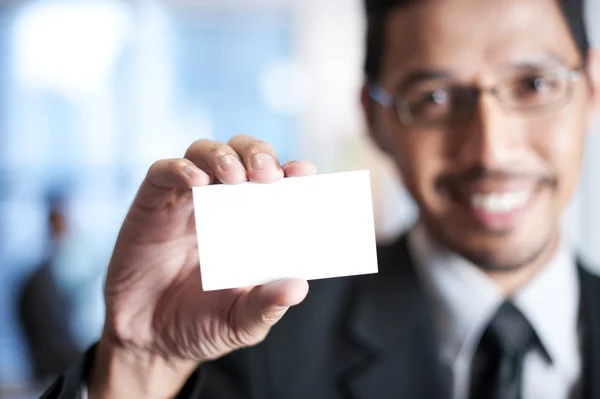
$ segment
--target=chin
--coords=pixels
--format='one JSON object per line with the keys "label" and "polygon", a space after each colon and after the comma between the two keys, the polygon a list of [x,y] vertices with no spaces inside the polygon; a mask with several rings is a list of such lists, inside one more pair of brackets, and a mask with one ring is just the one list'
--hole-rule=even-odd
{"label": "chin", "polygon": [[554,242],[552,234],[525,237],[520,237],[520,234],[498,234],[494,233],[484,234],[478,231],[460,236],[454,236],[454,240],[448,243],[451,249],[483,270],[496,272],[503,271],[512,271],[520,269],[534,263],[546,254]]}

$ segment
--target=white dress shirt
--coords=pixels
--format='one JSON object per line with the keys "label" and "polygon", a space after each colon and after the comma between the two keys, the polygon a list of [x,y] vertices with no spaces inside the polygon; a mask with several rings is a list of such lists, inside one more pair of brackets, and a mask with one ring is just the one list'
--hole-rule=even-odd
{"label": "white dress shirt", "polygon": [[[442,363],[453,378],[453,399],[468,399],[470,380],[470,365],[480,338],[504,298],[496,284],[475,266],[459,256],[440,247],[429,237],[422,224],[417,224],[409,234],[409,244],[411,253],[432,309],[440,344],[439,353]],[[523,399],[572,399],[580,397],[581,354],[578,323],[580,291],[577,268],[569,244],[564,240],[548,265],[512,297],[513,303],[527,318],[536,332],[544,349],[532,349],[525,357],[523,381]]]}

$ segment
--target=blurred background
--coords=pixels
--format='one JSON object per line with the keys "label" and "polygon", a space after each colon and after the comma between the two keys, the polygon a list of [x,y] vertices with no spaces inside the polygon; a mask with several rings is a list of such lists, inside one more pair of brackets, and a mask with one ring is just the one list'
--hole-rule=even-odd
{"label": "blurred background", "polygon": [[[56,369],[70,362],[99,336],[103,320],[102,283],[111,250],[122,219],[150,163],[162,157],[180,157],[191,142],[203,137],[226,141],[235,134],[249,133],[273,144],[282,160],[303,159],[315,162],[322,173],[370,168],[372,175],[377,234],[383,242],[408,227],[415,216],[414,207],[397,180],[388,160],[379,155],[365,138],[359,99],[363,50],[363,20],[361,0],[10,0],[0,1],[0,397],[12,399],[38,397],[37,387],[52,379]],[[600,265],[600,161],[598,132],[591,132],[583,180],[578,194],[566,215],[566,227],[585,257]],[[600,8],[598,0],[587,0],[588,27],[594,44],[600,45]]]}

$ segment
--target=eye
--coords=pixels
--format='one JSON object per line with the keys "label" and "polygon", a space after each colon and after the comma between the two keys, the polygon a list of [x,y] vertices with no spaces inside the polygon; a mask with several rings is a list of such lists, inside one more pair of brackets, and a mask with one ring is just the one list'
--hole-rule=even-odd
{"label": "eye", "polygon": [[563,86],[560,78],[552,74],[539,74],[535,75],[530,75],[519,78],[515,83],[511,91],[511,95],[516,99],[521,101],[526,100],[533,100],[555,95],[556,93],[561,91]]}
{"label": "eye", "polygon": [[554,81],[545,77],[531,77],[523,80],[523,85],[526,90],[538,92],[542,92],[546,91],[551,90],[554,85]]}
{"label": "eye", "polygon": [[449,94],[447,90],[443,89],[439,89],[424,94],[424,101],[425,101],[433,105],[433,104],[438,105],[444,105],[448,102],[449,98]]}
{"label": "eye", "polygon": [[450,90],[443,88],[439,88],[441,89],[429,90],[416,93],[410,96],[408,103],[410,112],[413,117],[430,119],[439,117],[445,115],[450,106],[451,100]]}

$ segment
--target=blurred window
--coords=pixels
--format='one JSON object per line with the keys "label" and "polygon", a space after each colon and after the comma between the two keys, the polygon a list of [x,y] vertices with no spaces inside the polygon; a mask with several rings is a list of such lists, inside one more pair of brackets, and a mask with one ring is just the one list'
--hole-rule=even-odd
{"label": "blurred window", "polygon": [[292,95],[277,85],[278,70],[294,67],[291,25],[284,1],[269,8],[248,2],[241,8],[223,1],[197,9],[194,0],[185,6],[150,0],[125,2],[118,0],[49,0],[25,2],[23,6],[0,10],[0,86],[3,90],[0,110],[0,326],[0,386],[27,379],[26,350],[17,325],[15,296],[24,278],[48,256],[47,193],[61,191],[69,197],[67,212],[71,234],[56,258],[56,277],[76,305],[69,318],[80,345],[86,345],[98,336],[102,315],[101,283],[117,230],[149,164],[158,158],[182,156],[191,141],[204,137],[226,141],[237,133],[252,134],[273,144],[283,160],[293,157],[296,128]]}

